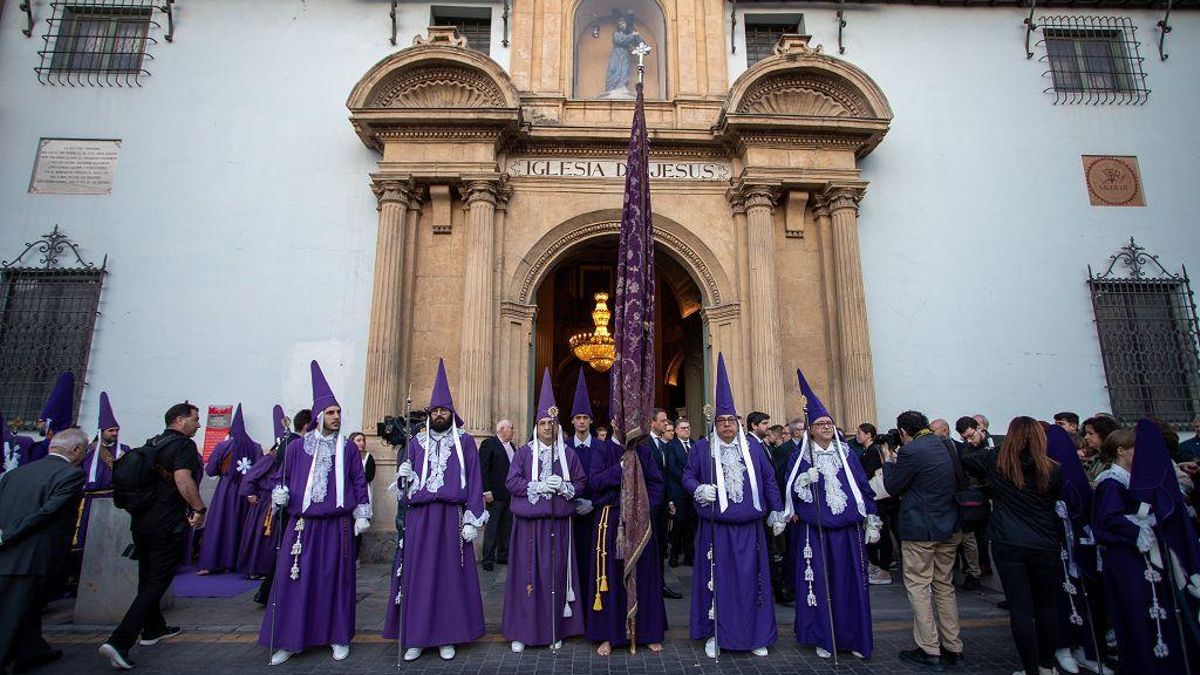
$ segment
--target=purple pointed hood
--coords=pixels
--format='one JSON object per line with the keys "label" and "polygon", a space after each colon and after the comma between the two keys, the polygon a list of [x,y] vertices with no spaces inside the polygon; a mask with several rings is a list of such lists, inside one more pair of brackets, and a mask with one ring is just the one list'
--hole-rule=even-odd
{"label": "purple pointed hood", "polygon": [[1135,451],[1129,485],[1129,495],[1139,502],[1149,504],[1157,522],[1155,529],[1162,542],[1173,552],[1192,583],[1200,586],[1200,542],[1190,516],[1188,516],[1175,472],[1175,467],[1169,456],[1165,438],[1157,425],[1152,420],[1142,419],[1136,425]]}
{"label": "purple pointed hood", "polygon": [[1092,490],[1085,471],[1078,457],[1075,445],[1069,433],[1058,425],[1044,423],[1047,440],[1046,456],[1060,464],[1063,478],[1062,498],[1067,507],[1071,519],[1077,521],[1081,518],[1089,522],[1092,508]]}
{"label": "purple pointed hood", "polygon": [[330,407],[339,405],[317,361],[313,360],[310,365],[312,382],[313,402],[312,408],[314,421],[319,420],[322,413]]}
{"label": "purple pointed hood", "polygon": [[[537,410],[534,419],[535,424],[539,421],[546,418],[551,418],[558,419],[558,411],[555,403],[553,389],[548,368],[546,368],[543,373],[537,406]],[[549,409],[554,408],[553,412]]]}
{"label": "purple pointed hood", "polygon": [[121,427],[115,417],[107,392],[102,391],[100,395],[98,429],[104,430]]}
{"label": "purple pointed hood", "polygon": [[74,425],[73,405],[75,381],[73,374],[69,370],[60,375],[41,413],[41,419],[47,420],[46,430],[57,433]]}
{"label": "purple pointed hood", "polygon": [[733,398],[725,364],[723,353],[718,353],[715,394],[714,421],[717,417],[726,416],[738,416]]}
{"label": "purple pointed hood", "polygon": [[571,415],[572,418],[579,415],[586,415],[589,417],[594,417],[591,405],[583,367],[581,367],[578,375]]}
{"label": "purple pointed hood", "polygon": [[273,409],[272,415],[274,439],[278,439],[285,438],[288,434],[284,421],[285,414],[281,405],[276,404]]}
{"label": "purple pointed hood", "polygon": [[437,370],[428,408],[431,410],[439,407],[451,410],[456,426],[461,427],[465,425],[455,409],[447,377],[443,359],[439,357]]}
{"label": "purple pointed hood", "polygon": [[236,441],[248,441],[249,437],[246,430],[242,409],[242,405],[239,403],[236,408],[231,424],[229,435]]}
{"label": "purple pointed hood", "polygon": [[814,421],[823,417],[828,417],[831,421],[833,419],[831,414],[812,389],[801,370],[797,368],[797,376],[802,395],[805,399],[805,411],[808,424],[811,425]]}

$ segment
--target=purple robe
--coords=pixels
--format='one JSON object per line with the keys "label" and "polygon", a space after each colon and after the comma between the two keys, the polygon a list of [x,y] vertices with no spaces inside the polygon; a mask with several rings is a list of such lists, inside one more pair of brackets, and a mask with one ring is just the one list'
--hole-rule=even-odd
{"label": "purple robe", "polygon": [[[466,468],[466,488],[461,486],[462,471],[449,432],[442,442],[442,451],[449,450],[441,477],[436,479],[438,462],[431,456],[428,483],[443,482],[440,486],[418,485],[425,454],[426,435],[423,431],[409,442],[403,460],[410,461],[417,477],[400,496],[405,508],[405,541],[391,585],[383,636],[394,639],[398,637],[401,608],[403,612],[404,648],[421,648],[467,643],[485,634],[481,593],[473,544],[462,541],[463,524],[475,524],[481,537],[488,516],[483,501],[482,479],[477,447],[473,437],[465,433],[459,438]],[[403,602],[399,609],[395,602],[403,582]]]}
{"label": "purple robe", "polygon": [[[772,512],[781,512],[783,507],[770,459],[757,440],[747,437],[751,459],[756,472],[760,509],[755,509],[748,472],[743,466],[742,473],[744,484],[741,504],[729,499],[726,511],[720,512],[716,501],[710,506],[695,505],[699,520],[695,548],[690,619],[690,635],[695,641],[713,636],[713,621],[708,612],[713,604],[713,593],[709,587],[711,574],[709,552],[711,546],[715,555],[717,600],[716,607],[718,644],[723,649],[746,651],[775,644],[777,633],[766,539],[762,524]],[[714,468],[707,437],[694,442],[683,476],[683,488],[692,496],[701,484],[715,485]]]}
{"label": "purple robe", "polygon": [[[198,565],[201,570],[233,570],[237,568],[239,546],[249,504],[238,493],[242,478],[250,469],[255,459],[262,455],[261,445],[249,443],[238,443],[233,439],[227,439],[215,447],[205,467],[205,473],[210,476],[219,476],[219,481],[211,501],[205,523]],[[228,461],[228,466],[222,472],[222,463]]]}
{"label": "purple robe", "polygon": [[[85,546],[91,507],[93,500],[100,498],[111,498],[111,479],[112,469],[97,454],[98,440],[90,445],[81,466],[86,476],[83,491],[83,498],[80,503],[76,524],[75,533],[72,540],[71,551],[82,552]],[[112,457],[114,461],[131,450],[129,446],[117,443],[116,454]],[[95,480],[91,480],[91,475],[93,462],[95,462]]]}
{"label": "purple robe", "polygon": [[[797,555],[795,568],[796,608],[795,632],[798,644],[816,646],[832,651],[835,643],[838,651],[856,651],[869,658],[873,650],[873,641],[864,529],[866,517],[858,511],[848,480],[856,481],[868,516],[876,513],[874,494],[855,454],[843,446],[851,476],[847,476],[844,468],[838,466],[837,477],[846,502],[840,513],[834,513],[827,496],[825,475],[808,488],[813,501],[806,501],[796,494],[795,484],[784,486],[800,522],[791,529],[790,546],[799,553],[811,546],[812,584],[805,579],[810,563],[803,554]],[[795,481],[811,466],[809,452],[797,447],[792,453],[788,463],[790,478],[793,466],[800,462]],[[828,570],[828,595],[832,604],[834,634],[830,635],[830,612],[826,599],[826,566]],[[810,586],[816,604],[809,605]],[[809,448],[816,450],[816,445],[810,442]]]}
{"label": "purple robe", "polygon": [[22,465],[44,458],[48,453],[50,439],[43,438],[37,441],[32,441],[28,447],[26,452],[17,465]]}
{"label": "purple robe", "polygon": [[[369,514],[368,489],[355,445],[346,438],[343,453],[345,487],[342,507],[337,505],[337,466],[331,466],[326,477],[325,499],[303,508],[304,495],[314,457],[306,452],[303,437],[287,445],[285,482],[290,492],[290,499],[285,511],[288,516],[271,588],[272,600],[267,606],[259,636],[259,645],[271,646],[272,617],[278,615],[275,623],[274,648],[297,652],[309,647],[337,644],[348,645],[355,635],[356,579],[353,540],[354,513]],[[299,554],[292,554],[297,539],[301,544]],[[293,579],[293,566],[299,568]]]}
{"label": "purple robe", "polygon": [[[501,626],[501,633],[507,639],[538,646],[552,644],[550,622],[556,621],[553,638],[557,640],[583,634],[584,620],[581,600],[583,595],[574,558],[572,517],[576,514],[572,500],[560,495],[548,496],[539,492],[540,481],[533,481],[533,450],[528,442],[516,451],[505,483],[511,497],[510,506],[513,516]],[[573,449],[567,447],[564,452],[570,476],[572,496],[581,494],[588,481],[582,465]],[[556,458],[551,454],[550,469],[554,475],[562,476],[563,472]],[[539,471],[544,477],[545,466],[540,464]],[[551,578],[554,585],[552,605]]]}
{"label": "purple robe", "polygon": [[[35,459],[31,456],[31,448],[35,444],[33,439],[25,436],[9,434],[5,439],[8,445],[8,451],[12,453],[13,469]],[[0,455],[0,477],[2,477],[7,469],[8,461],[9,457],[5,455]],[[4,423],[1,419],[0,423]]]}
{"label": "purple robe", "polygon": [[[617,531],[620,518],[620,500],[622,447],[605,440],[599,447],[593,446],[588,482],[594,504],[592,545],[589,554],[589,571],[583,603],[588,614],[585,637],[594,642],[608,641],[615,647],[629,644],[625,629],[627,601],[623,581],[624,562],[616,558]],[[668,626],[662,590],[663,582],[656,538],[653,533],[636,565],[638,605],[636,637],[639,644],[661,643]],[[648,445],[637,449],[646,483],[650,513],[663,498],[663,481],[661,473],[651,456]],[[600,590],[601,575],[608,590]]]}
{"label": "purple robe", "polygon": [[[1151,583],[1144,576],[1147,569],[1146,557],[1136,548],[1139,528],[1125,516],[1137,513],[1140,503],[1132,497],[1127,486],[1111,474],[1120,467],[1114,467],[1100,477],[1095,489],[1092,526],[1101,549],[1102,572],[1110,621],[1116,633],[1119,660],[1122,672],[1135,673],[1186,673],[1174,611],[1175,605],[1165,571],[1160,570],[1159,581]],[[1165,617],[1156,622],[1149,614],[1154,595],[1165,612]],[[1168,654],[1161,658],[1154,655],[1158,634],[1162,635]]]}
{"label": "purple robe", "polygon": [[255,495],[258,500],[257,504],[247,504],[247,512],[238,549],[237,571],[253,577],[268,575],[275,563],[276,542],[280,525],[272,510],[271,493],[273,488],[281,483],[282,475],[282,463],[277,461],[276,455],[272,453],[259,458],[241,481],[238,492],[242,499]]}
{"label": "purple robe", "polygon": [[[575,556],[574,560],[578,576],[581,581],[586,580],[589,574],[592,546],[592,533],[594,525],[594,510],[585,515],[573,515],[573,533],[575,548]],[[585,474],[590,473],[591,461],[595,449],[605,442],[592,435],[588,445],[579,444],[578,440],[573,434],[568,441],[568,445],[573,447]],[[592,496],[590,485],[585,484],[582,492],[576,492],[576,498],[591,500]],[[590,613],[583,611],[585,624]]]}

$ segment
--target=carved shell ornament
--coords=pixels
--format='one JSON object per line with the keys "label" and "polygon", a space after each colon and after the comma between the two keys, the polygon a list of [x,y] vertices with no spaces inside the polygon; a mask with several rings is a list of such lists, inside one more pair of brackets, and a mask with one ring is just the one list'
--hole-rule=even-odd
{"label": "carved shell ornament", "polygon": [[369,106],[375,108],[488,108],[505,107],[505,100],[501,91],[491,79],[481,73],[467,69],[444,65],[434,65],[415,68],[400,72],[379,87]]}
{"label": "carved shell ornament", "polygon": [[832,117],[875,117],[871,107],[859,94],[844,84],[831,78],[811,73],[777,75],[754,85],[738,104],[738,113],[755,113],[772,115],[798,115]]}

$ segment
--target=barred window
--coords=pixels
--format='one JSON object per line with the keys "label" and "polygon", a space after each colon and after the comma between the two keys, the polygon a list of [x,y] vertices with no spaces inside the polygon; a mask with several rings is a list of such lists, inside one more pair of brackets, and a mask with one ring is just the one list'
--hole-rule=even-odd
{"label": "barred window", "polygon": [[803,15],[795,13],[777,13],[773,14],[745,14],[745,31],[747,66],[751,66],[760,61],[773,55],[775,46],[782,35],[792,33],[804,33]]}
{"label": "barred window", "polygon": [[[28,246],[14,262],[0,262],[0,409],[9,420],[20,418],[24,429],[32,429],[60,373],[69,370],[76,374],[75,406],[77,410],[85,377],[105,269],[82,261],[76,246],[56,229]],[[74,254],[76,266],[58,267],[59,256],[68,251]],[[39,267],[24,266],[23,259],[41,256]]]}
{"label": "barred window", "polygon": [[487,7],[447,7],[435,6],[431,8],[433,25],[438,26],[452,26],[456,28],[460,37],[466,38],[468,48],[486,55],[490,55],[491,31],[491,9]]}
{"label": "barred window", "polygon": [[141,70],[151,12],[149,8],[135,7],[69,6],[64,8],[58,30],[56,46],[51,63],[51,71],[133,73]]}
{"label": "barred window", "polygon": [[1110,103],[1143,103],[1149,94],[1135,36],[1135,28],[1128,18],[1098,17],[1050,17],[1042,19],[1043,41],[1046,51],[1044,59],[1050,69],[1045,73],[1051,79],[1051,87],[1045,91],[1055,93],[1057,102]]}
{"label": "barred window", "polygon": [[[1186,268],[1179,274],[1171,274],[1132,240],[1114,256],[1107,271],[1100,275],[1088,275],[1098,334],[1113,413],[1122,421],[1131,422],[1143,417],[1156,417],[1177,426],[1186,427],[1200,410],[1200,348],[1195,307]],[[1121,279],[1113,272],[1118,262],[1129,268],[1129,274]]]}

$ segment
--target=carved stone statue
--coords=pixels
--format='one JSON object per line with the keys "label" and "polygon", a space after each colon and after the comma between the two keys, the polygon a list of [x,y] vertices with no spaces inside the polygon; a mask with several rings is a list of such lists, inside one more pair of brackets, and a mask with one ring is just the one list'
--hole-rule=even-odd
{"label": "carved stone statue", "polygon": [[608,63],[605,75],[605,98],[615,98],[632,97],[631,86],[631,75],[633,71],[631,56],[632,49],[644,41],[634,27],[633,14],[617,14],[615,20],[616,25],[612,37],[613,47]]}

